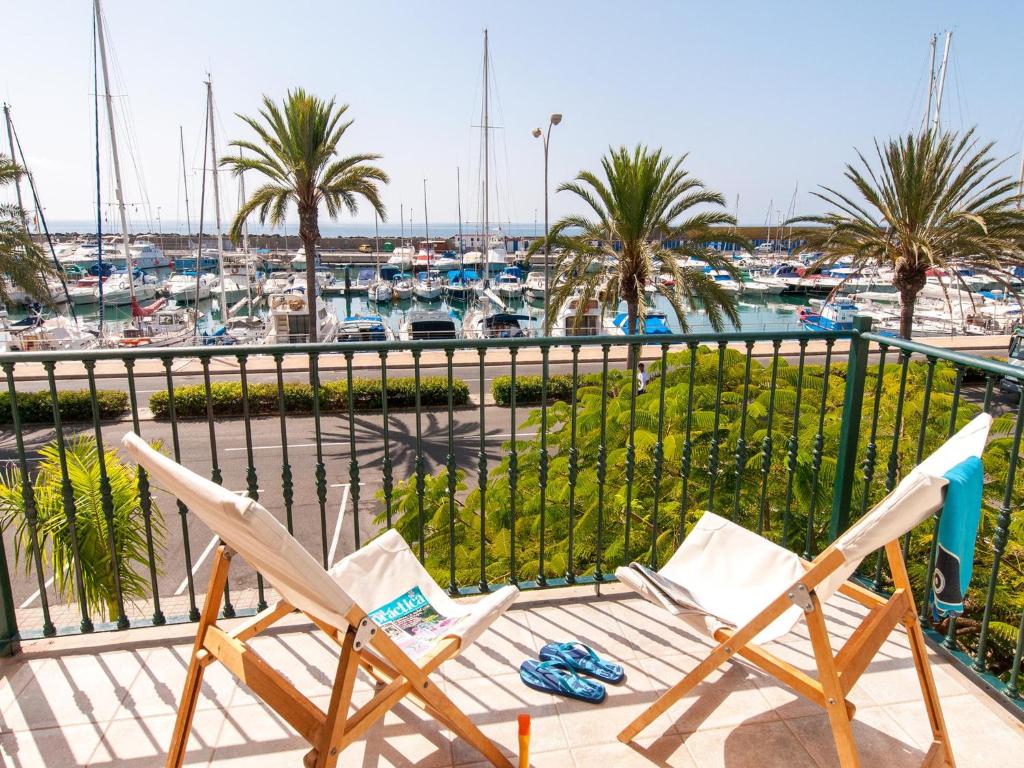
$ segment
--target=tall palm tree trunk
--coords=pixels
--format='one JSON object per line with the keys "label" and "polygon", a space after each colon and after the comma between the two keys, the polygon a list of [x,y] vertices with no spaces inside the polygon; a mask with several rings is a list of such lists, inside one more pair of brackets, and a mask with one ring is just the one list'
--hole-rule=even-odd
{"label": "tall palm tree trunk", "polygon": [[[630,338],[636,336],[638,331],[638,303],[635,298],[633,301],[627,300],[627,331]],[[633,344],[629,344],[627,351],[627,370],[632,371],[634,364],[634,360],[638,351],[638,347]]]}
{"label": "tall palm tree trunk", "polygon": [[299,236],[304,248],[306,267],[306,287],[309,324],[309,343],[318,342],[317,313],[316,250],[316,244],[319,237],[316,207],[300,206],[299,211]]}
{"label": "tall palm tree trunk", "polygon": [[926,270],[919,267],[899,269],[895,273],[894,285],[900,293],[900,324],[899,333],[902,338],[911,339],[913,330],[913,321],[917,296],[925,285],[927,277]]}

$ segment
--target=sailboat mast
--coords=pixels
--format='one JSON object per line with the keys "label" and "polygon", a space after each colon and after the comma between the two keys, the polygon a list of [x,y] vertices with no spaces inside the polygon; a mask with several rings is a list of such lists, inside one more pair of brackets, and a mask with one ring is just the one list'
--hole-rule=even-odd
{"label": "sailboat mast", "polygon": [[423,182],[424,204],[425,230],[425,236],[426,242],[425,247],[427,259],[428,272],[431,265],[431,245],[429,235],[429,222],[427,204],[426,180],[424,177]]}
{"label": "sailboat mast", "polygon": [[464,282],[465,277],[464,272],[464,249],[462,223],[461,210],[461,192],[460,169],[457,165],[457,200],[458,222],[460,261],[460,268],[461,278]]}
{"label": "sailboat mast", "polygon": [[[403,259],[405,254],[405,239],[404,216],[404,203],[400,203],[400,213],[401,235],[401,244]],[[399,259],[399,267],[401,264],[401,259]],[[379,268],[378,271],[379,274]]]}
{"label": "sailboat mast", "polygon": [[946,36],[942,60],[940,68],[938,85],[936,97],[933,130],[938,134],[940,126],[941,106],[947,67],[948,57],[952,35],[952,31],[947,31]]}
{"label": "sailboat mast", "polygon": [[921,132],[923,133],[928,127],[932,109],[932,103],[935,87],[935,75],[937,35],[933,34],[930,40],[930,58],[929,79],[928,94],[926,102],[926,108],[922,119]]}
{"label": "sailboat mast", "polygon": [[188,191],[187,170],[184,147],[183,132],[183,127],[179,125],[180,149],[182,162],[183,182],[184,196],[186,212],[186,219],[187,239],[188,247],[191,247],[191,234],[190,215]]}
{"label": "sailboat mast", "polygon": [[[3,108],[10,151],[11,163],[15,162],[16,155],[13,134],[12,124],[9,105],[4,103]],[[23,202],[20,185],[20,177],[15,175],[14,184],[18,209],[22,218],[23,226],[26,222],[26,214]]]}
{"label": "sailboat mast", "polygon": [[228,309],[226,299],[226,290],[224,282],[223,237],[220,214],[219,193],[219,186],[217,168],[217,158],[212,88],[212,79],[208,79],[206,83],[207,89],[207,104],[212,162],[211,172],[212,176],[215,213],[215,222],[217,237],[218,265],[220,290],[221,322],[226,324],[228,319]]}
{"label": "sailboat mast", "polygon": [[108,120],[115,181],[115,195],[117,200],[122,231],[122,250],[128,275],[128,281],[131,300],[135,303],[134,270],[134,265],[131,258],[128,240],[128,230],[126,212],[123,196],[122,183],[110,84],[104,32],[100,0],[94,0],[94,9],[99,50],[104,83],[106,108]]}
{"label": "sailboat mast", "polygon": [[379,279],[380,261],[379,227],[378,224],[378,215],[376,209],[374,210],[375,220],[375,268]]}
{"label": "sailboat mast", "polygon": [[487,288],[489,280],[489,175],[489,71],[488,31],[485,27],[484,34],[483,77],[483,135],[484,157],[484,198],[483,211],[484,215],[482,260],[484,287]]}

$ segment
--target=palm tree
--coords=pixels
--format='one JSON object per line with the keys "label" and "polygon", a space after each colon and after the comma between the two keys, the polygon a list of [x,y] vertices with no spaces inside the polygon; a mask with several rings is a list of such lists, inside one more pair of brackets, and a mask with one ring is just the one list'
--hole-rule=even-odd
{"label": "palm tree", "polygon": [[[118,615],[117,588],[112,563],[116,554],[122,599],[130,601],[145,599],[151,595],[146,521],[141,503],[136,470],[121,461],[116,450],[104,448],[105,467],[109,483],[113,528],[109,524],[103,508],[100,478],[100,456],[95,439],[83,435],[68,439],[65,447],[66,465],[75,507],[73,522],[64,503],[62,463],[57,443],[53,440],[41,448],[32,490],[37,516],[34,523],[27,517],[21,476],[13,467],[0,471],[0,531],[12,530],[15,556],[28,575],[34,567],[33,550],[38,547],[43,568],[53,572],[55,593],[66,602],[76,602],[82,596],[90,611],[109,619]],[[162,552],[165,533],[163,518],[154,500],[148,530],[153,542],[153,552]],[[78,595],[76,573],[79,569],[83,594]]]}
{"label": "palm tree", "polygon": [[219,164],[232,170],[236,176],[251,169],[267,178],[242,205],[232,224],[230,236],[235,242],[240,239],[244,222],[255,212],[261,224],[281,225],[291,204],[295,205],[299,218],[299,235],[305,252],[307,289],[311,294],[309,304],[309,340],[315,342],[317,333],[315,291],[316,244],[320,237],[319,211],[322,204],[331,220],[335,220],[342,206],[354,215],[358,209],[357,198],[362,197],[373,207],[382,220],[386,220],[386,210],[380,199],[379,183],[386,184],[389,180],[387,173],[371,163],[382,156],[375,154],[359,154],[337,159],[338,145],[353,120],[341,121],[349,106],[322,100],[300,88],[289,91],[280,106],[265,95],[259,117],[239,116],[256,134],[259,141],[237,140],[229,144],[247,152],[250,156],[224,156]]}
{"label": "palm tree", "polygon": [[[32,297],[50,305],[51,299],[46,279],[55,274],[55,270],[42,251],[33,241],[26,227],[24,210],[13,204],[0,204],[0,273],[7,276],[8,280],[0,280],[0,303],[9,303],[11,286],[16,284]],[[23,169],[7,156],[0,153],[0,189],[17,182],[24,173]]]}
{"label": "palm tree", "polygon": [[795,218],[790,223],[817,225],[800,233],[808,249],[823,252],[817,265],[826,266],[842,256],[853,256],[856,273],[873,266],[889,266],[895,271],[894,284],[900,295],[900,336],[911,338],[915,302],[930,269],[941,269],[953,280],[960,280],[953,261],[970,265],[1009,288],[1006,267],[1021,263],[1024,214],[1020,208],[1021,197],[1014,192],[1015,183],[1010,177],[996,175],[1002,163],[991,154],[993,143],[979,145],[972,129],[963,134],[926,131],[875,144],[878,165],[876,170],[859,151],[859,167],[848,163],[844,174],[856,191],[847,195],[827,186],[813,194],[833,209],[825,214]]}
{"label": "palm tree", "polygon": [[[737,274],[729,262],[700,243],[713,239],[748,246],[739,236],[725,232],[712,234],[711,226],[736,224],[735,218],[723,210],[691,211],[698,206],[725,207],[724,198],[682,168],[687,155],[676,158],[638,144],[632,151],[623,146],[602,157],[603,178],[589,171],[581,171],[574,181],[561,184],[557,190],[570,192],[585,203],[588,215],[569,215],[556,222],[550,230],[550,244],[563,250],[557,260],[545,326],[548,331],[560,307],[577,291],[584,302],[598,296],[605,311],[615,312],[621,300],[626,302],[629,334],[634,334],[644,321],[649,304],[644,287],[653,279],[655,291],[664,296],[671,306],[684,333],[689,328],[685,314],[697,299],[703,304],[712,328],[721,331],[727,320],[736,328],[740,323],[735,299],[703,270],[679,265],[679,258],[700,258],[713,268]],[[545,244],[540,238],[531,244],[530,256]],[[662,274],[670,278],[664,282],[655,279]]]}

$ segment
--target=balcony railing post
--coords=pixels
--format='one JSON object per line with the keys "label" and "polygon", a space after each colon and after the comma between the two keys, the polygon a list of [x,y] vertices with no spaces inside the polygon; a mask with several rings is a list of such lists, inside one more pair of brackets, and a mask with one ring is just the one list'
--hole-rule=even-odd
{"label": "balcony railing post", "polygon": [[843,410],[837,458],[836,473],[833,494],[829,535],[830,541],[834,540],[849,526],[852,490],[857,463],[857,458],[868,356],[869,342],[860,335],[871,330],[871,317],[856,316],[854,320],[854,335],[850,341]]}

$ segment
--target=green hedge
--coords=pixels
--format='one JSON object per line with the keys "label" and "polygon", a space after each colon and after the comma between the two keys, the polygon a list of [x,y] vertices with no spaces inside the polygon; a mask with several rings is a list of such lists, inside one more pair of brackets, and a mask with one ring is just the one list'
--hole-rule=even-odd
{"label": "green hedge", "polygon": [[[49,391],[18,392],[17,403],[22,423],[53,423],[53,409]],[[62,421],[69,422],[80,422],[91,421],[93,417],[92,404],[88,390],[58,391],[58,403]],[[128,411],[128,395],[124,392],[109,390],[97,390],[100,419],[111,419],[120,417]],[[8,425],[12,424],[12,418],[9,393],[0,393],[0,424]]]}
{"label": "green hedge", "polygon": [[[214,416],[242,415],[243,410],[241,383],[213,383],[210,388]],[[177,418],[206,418],[206,394],[204,385],[191,385],[175,388],[175,409]],[[278,414],[279,408],[277,384],[272,383],[255,383],[248,386],[249,415]],[[382,406],[382,387],[378,379],[358,378],[353,380],[353,401],[355,410],[379,410]],[[300,383],[286,383],[283,388],[286,413],[308,414],[313,412],[313,394],[311,385]],[[320,392],[320,407],[323,412],[348,410],[348,389],[346,380],[321,383]],[[420,379],[421,406],[446,406],[448,402],[448,377],[427,376]],[[415,378],[410,377],[388,379],[388,407],[414,407],[416,402]],[[169,418],[169,398],[165,390],[151,394],[150,408],[156,418]],[[452,388],[453,404],[457,406],[465,405],[469,399],[469,389],[464,381],[454,379]]]}
{"label": "green hedge", "polygon": [[[516,377],[516,405],[528,405],[540,403],[542,391],[542,377],[538,375],[524,375]],[[572,376],[568,374],[553,374],[548,377],[547,397],[549,401],[570,401],[572,396]],[[508,406],[511,402],[511,376],[503,375],[494,378],[492,382],[492,395],[497,405]],[[600,374],[590,373],[578,376],[578,386],[600,385]]]}

